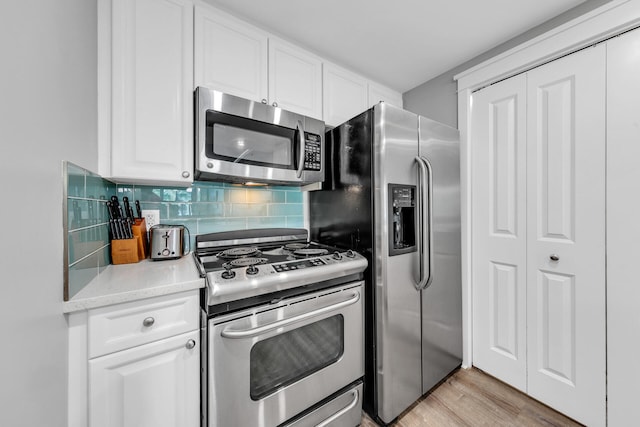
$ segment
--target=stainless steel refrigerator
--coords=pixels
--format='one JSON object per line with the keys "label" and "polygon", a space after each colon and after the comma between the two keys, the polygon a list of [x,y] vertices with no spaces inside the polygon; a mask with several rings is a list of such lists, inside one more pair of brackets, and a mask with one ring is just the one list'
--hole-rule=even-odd
{"label": "stainless steel refrigerator", "polygon": [[310,231],[312,239],[338,247],[356,250],[367,257],[365,315],[365,383],[364,410],[380,423],[388,424],[460,365],[462,352],[461,310],[460,219],[460,179],[459,132],[455,129],[385,103],[381,103],[326,133],[326,165],[328,176],[321,190],[309,192]]}

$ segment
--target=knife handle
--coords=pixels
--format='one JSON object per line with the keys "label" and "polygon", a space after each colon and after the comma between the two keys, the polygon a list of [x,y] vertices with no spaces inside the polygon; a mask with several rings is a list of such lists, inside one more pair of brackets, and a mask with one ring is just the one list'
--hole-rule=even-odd
{"label": "knife handle", "polygon": [[124,210],[125,217],[129,217],[131,210],[128,197],[126,196],[124,196],[122,200],[123,200]]}
{"label": "knife handle", "polygon": [[110,201],[106,201],[108,202],[105,202],[107,208],[107,212],[110,220],[113,219],[112,204]]}
{"label": "knife handle", "polygon": [[114,219],[110,219],[109,221],[112,235],[112,240],[117,240],[121,239],[121,237],[116,223]]}
{"label": "knife handle", "polygon": [[143,218],[142,217],[140,204],[138,200],[136,200],[135,203],[137,214],[139,219]]}

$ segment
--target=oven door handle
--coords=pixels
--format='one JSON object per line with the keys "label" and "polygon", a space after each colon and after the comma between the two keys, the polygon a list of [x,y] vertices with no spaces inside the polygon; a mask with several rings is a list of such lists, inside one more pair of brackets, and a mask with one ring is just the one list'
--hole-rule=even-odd
{"label": "oven door handle", "polygon": [[325,427],[329,425],[334,421],[355,407],[359,400],[359,393],[357,389],[351,392],[353,396],[352,401],[345,407],[320,423],[314,427]]}
{"label": "oven door handle", "polygon": [[304,313],[288,318],[283,319],[254,328],[241,330],[234,330],[224,329],[221,333],[221,337],[232,339],[241,339],[255,337],[263,334],[272,330],[287,326],[291,324],[324,314],[357,303],[360,299],[360,292],[356,292],[351,295],[349,299],[336,303],[308,312]]}

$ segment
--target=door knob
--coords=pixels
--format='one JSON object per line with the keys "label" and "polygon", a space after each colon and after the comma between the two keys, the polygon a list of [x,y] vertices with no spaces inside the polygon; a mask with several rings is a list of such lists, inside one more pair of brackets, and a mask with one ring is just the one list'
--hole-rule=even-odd
{"label": "door knob", "polygon": [[550,260],[555,261],[559,261],[560,258],[559,255],[555,254],[552,254],[549,256]]}
{"label": "door knob", "polygon": [[195,340],[191,339],[189,340],[188,340],[185,347],[188,349],[193,349],[196,345],[196,344]]}
{"label": "door knob", "polygon": [[143,320],[143,324],[145,327],[149,327],[153,325],[155,323],[155,319],[152,317],[148,317]]}

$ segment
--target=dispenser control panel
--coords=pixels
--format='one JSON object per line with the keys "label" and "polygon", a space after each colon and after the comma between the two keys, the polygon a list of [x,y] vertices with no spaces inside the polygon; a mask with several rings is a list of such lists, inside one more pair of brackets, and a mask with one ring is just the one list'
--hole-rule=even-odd
{"label": "dispenser control panel", "polygon": [[389,196],[389,255],[392,256],[416,251],[416,233],[417,229],[416,224],[416,187],[411,185],[389,184],[388,192]]}

